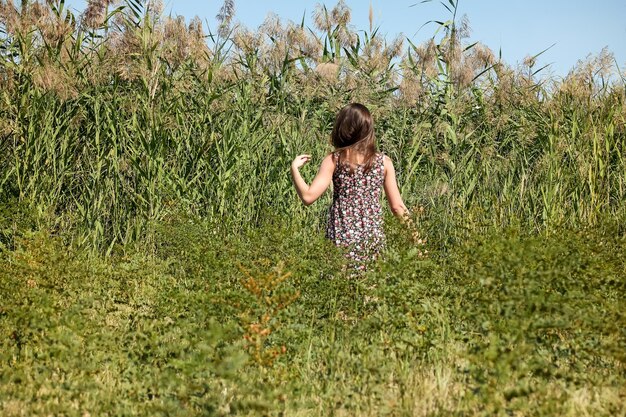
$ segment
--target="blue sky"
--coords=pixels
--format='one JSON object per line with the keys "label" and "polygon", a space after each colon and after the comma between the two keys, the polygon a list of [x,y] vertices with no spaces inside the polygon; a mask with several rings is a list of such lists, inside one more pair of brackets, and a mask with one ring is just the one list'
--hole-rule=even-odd
{"label": "blue sky", "polygon": [[[528,55],[533,55],[555,44],[538,59],[537,67],[551,63],[550,71],[558,76],[564,76],[577,62],[591,53],[597,55],[605,45],[613,53],[622,71],[626,69],[626,0],[459,0],[459,16],[467,13],[472,31],[469,41],[481,41],[497,53],[501,50],[504,61],[514,65]],[[420,42],[433,35],[436,26],[432,24],[417,30],[429,20],[446,20],[450,15],[439,2],[423,3],[418,0],[372,0],[374,12],[374,24],[390,39],[401,33],[415,42]],[[235,0],[236,12],[235,20],[250,28],[257,28],[271,11],[282,19],[298,22],[305,16],[305,23],[311,25],[311,15],[317,3],[324,3],[329,9],[335,5],[336,1],[304,0]],[[164,0],[165,12],[190,18],[196,15],[209,24],[212,31],[217,27],[215,17],[222,4],[221,0],[192,1],[188,0]],[[357,29],[368,30],[369,0],[346,0],[347,5],[352,9],[352,25]],[[85,0],[66,0],[66,4],[80,11],[84,8]]]}

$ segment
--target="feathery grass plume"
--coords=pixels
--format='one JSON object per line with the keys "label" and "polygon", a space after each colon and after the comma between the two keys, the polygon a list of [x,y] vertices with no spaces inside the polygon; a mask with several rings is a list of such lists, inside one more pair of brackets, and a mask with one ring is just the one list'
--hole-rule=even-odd
{"label": "feathery grass plume", "polygon": [[287,43],[294,54],[294,57],[306,57],[309,62],[317,62],[322,46],[316,37],[304,28],[299,25],[290,22],[285,29],[286,33],[285,35]]}
{"label": "feathery grass plume", "polygon": [[561,84],[560,90],[569,94],[574,98],[585,101],[603,92],[607,91],[609,84],[609,80],[615,70],[615,62],[614,55],[605,47],[596,55],[589,54],[585,60],[579,60],[575,67],[570,71]]}
{"label": "feathery grass plume", "polygon": [[452,80],[459,90],[469,86],[473,80],[475,72],[473,66],[471,66],[468,60],[464,59],[453,62],[450,71]]}
{"label": "feathery grass plume", "polygon": [[[492,99],[493,103],[496,108],[508,108],[517,106],[521,104],[520,95],[519,81],[517,76],[515,70],[503,62],[500,62],[494,65],[494,71],[496,75],[494,86],[494,91]],[[510,115],[505,112],[499,112],[495,125],[499,129],[504,129],[508,126],[510,119]]]}
{"label": "feathery grass plume", "polygon": [[315,73],[319,76],[326,81],[336,81],[338,78],[340,66],[332,62],[326,62],[324,63],[319,63],[315,68]]}
{"label": "feathery grass plume", "polygon": [[490,78],[490,74],[493,74],[493,67],[497,64],[492,50],[486,46],[477,42],[465,56],[464,65],[471,69],[472,77],[469,83],[474,83],[481,88],[486,96],[492,95],[493,91],[494,80]]}
{"label": "feathery grass plume", "polygon": [[455,36],[454,37],[452,32],[450,35],[445,38],[442,42],[440,46],[441,56],[446,64],[453,66],[459,63],[462,59],[462,45],[460,39]]}
{"label": "feathery grass plume", "polygon": [[495,56],[493,52],[490,48],[485,45],[481,43],[477,43],[471,50],[471,54],[474,58],[478,67],[486,68],[492,65],[496,62],[495,60]]}
{"label": "feathery grass plume", "polygon": [[285,35],[286,27],[283,27],[279,17],[274,13],[269,13],[259,29],[259,32],[266,35],[270,40],[270,42],[264,42],[261,46],[259,57],[263,68],[271,74],[276,74],[282,71],[283,64],[289,53],[290,47],[287,42]]}
{"label": "feathery grass plume", "polygon": [[459,59],[462,51],[462,40],[467,36],[465,36],[468,31],[468,22],[463,20],[458,24],[454,21],[451,27],[447,30],[445,35],[440,44],[441,56],[446,63],[449,63]]}
{"label": "feathery grass plume", "polygon": [[51,62],[48,58],[44,58],[40,64],[33,71],[33,83],[45,92],[50,92],[56,94],[60,99],[64,100],[76,97],[78,93],[76,86],[75,78],[71,76],[55,62]]}
{"label": "feathery grass plume", "polygon": [[401,55],[403,51],[404,43],[404,36],[401,32],[401,34],[397,35],[391,43],[391,44],[386,45],[383,53],[388,60],[391,60]]}
{"label": "feathery grass plume", "polygon": [[[174,63],[176,45],[180,45],[182,49],[178,55],[178,59],[184,58],[187,47],[184,40],[177,38],[165,40],[165,26],[169,18],[163,19],[161,13],[163,3],[159,0],[150,2],[145,8],[145,15],[140,26],[136,26],[131,19],[121,17],[115,20],[115,24],[108,36],[107,46],[110,52],[108,56],[116,73],[120,78],[131,81],[139,79],[144,81],[144,85],[148,88],[150,97],[153,97],[157,90],[161,79],[163,63],[170,59]],[[186,29],[183,24],[181,36],[186,37]],[[175,31],[171,22],[170,29],[173,37]]]}
{"label": "feathery grass plume", "polygon": [[524,67],[525,67],[530,71],[536,64],[536,59],[537,57],[532,55],[528,55],[524,58],[523,63]]}
{"label": "feathery grass plume", "polygon": [[72,19],[68,19],[50,13],[41,21],[40,30],[42,38],[47,45],[55,45],[67,39],[75,31],[75,21]]}
{"label": "feathery grass plume", "polygon": [[315,62],[318,62],[321,56],[323,45],[319,38],[312,33],[306,32],[303,40],[300,46],[300,52],[306,57],[311,59]]}
{"label": "feathery grass plume", "polygon": [[13,3],[13,0],[0,0],[0,23],[4,25],[6,24],[6,20],[10,12],[11,13],[15,13],[15,7]]}
{"label": "feathery grass plume", "polygon": [[349,48],[356,44],[358,39],[358,35],[354,32],[347,26],[341,26],[337,34],[337,38],[342,48]]}
{"label": "feathery grass plume", "polygon": [[609,51],[608,46],[605,46],[598,55],[595,60],[596,65],[598,70],[597,73],[600,77],[605,78],[609,77],[615,69],[615,58],[613,53]]}
{"label": "feathery grass plume", "polygon": [[[127,19],[122,16],[118,15],[115,21],[115,30],[108,33],[106,45],[107,50],[106,57],[112,68],[114,73],[124,80],[131,81],[139,78],[142,72],[141,68],[142,64],[138,58],[142,56],[142,46],[141,33],[139,33],[139,28],[135,27],[131,20]],[[151,37],[156,36],[156,26],[152,32]]]}
{"label": "feathery grass plume", "polygon": [[[391,61],[402,53],[403,39],[401,34],[388,44],[384,39],[379,36],[372,36],[364,43],[362,57],[364,58],[360,64],[372,81],[380,85],[394,83],[395,73],[391,71]],[[392,85],[387,85],[388,89]]]}
{"label": "feathery grass plume", "polygon": [[404,56],[400,64],[402,71],[402,77],[398,86],[400,94],[399,99],[401,105],[415,105],[417,101],[421,99],[425,92],[424,85],[422,81],[422,73],[419,69],[419,67],[415,68],[409,61],[408,56]]}
{"label": "feathery grass plume", "polygon": [[282,36],[274,40],[268,48],[265,58],[265,67],[271,74],[278,75],[283,71],[285,61],[292,59],[290,48],[285,39]]}
{"label": "feathery grass plume", "polygon": [[116,74],[123,80],[127,80],[132,78],[128,76],[128,69],[130,66],[127,61],[128,54],[126,53],[130,50],[135,48],[129,48],[129,41],[132,36],[130,30],[124,30],[126,23],[120,16],[116,16],[115,21],[115,28],[107,34],[107,41],[104,45],[106,52],[107,61],[110,65],[111,73]]}
{"label": "feathery grass plume", "polygon": [[209,62],[211,56],[211,52],[207,44],[202,22],[198,16],[195,16],[190,22],[188,28],[189,52],[191,58],[198,64],[201,69],[205,69]]}
{"label": "feathery grass plume", "polygon": [[420,55],[420,59],[421,57],[425,62],[430,63],[435,63],[435,62],[437,58],[437,46],[434,40],[435,39],[430,39],[426,44],[424,48],[423,49],[423,55]]}
{"label": "feathery grass plume", "polygon": [[14,32],[13,28],[15,27],[18,16],[17,10],[16,10],[12,0],[0,0],[0,26],[4,28],[6,32],[10,34]]}
{"label": "feathery grass plume", "polygon": [[111,30],[107,33],[110,34],[116,31],[122,31],[120,30],[130,29],[129,22],[129,14],[128,16],[129,11],[128,10],[125,12],[113,14],[112,21]]}
{"label": "feathery grass plume", "polygon": [[373,31],[373,23],[374,17],[373,6],[372,1],[370,1],[368,17],[369,23],[369,30],[371,34]]}
{"label": "feathery grass plume", "polygon": [[189,33],[193,35],[196,38],[200,39],[204,39],[205,36],[201,19],[196,15],[191,20],[189,24],[188,29]]}
{"label": "feathery grass plume", "polygon": [[362,51],[363,57],[365,57],[368,61],[374,58],[378,54],[382,53],[383,46],[383,42],[379,36],[372,36],[364,45]]}
{"label": "feathery grass plume", "polygon": [[145,7],[147,15],[154,21],[161,17],[164,7],[163,0],[148,0]]}
{"label": "feathery grass plume", "polygon": [[46,6],[36,0],[35,2],[31,3],[26,11],[30,16],[33,22],[36,24],[38,23],[48,15],[50,11],[48,6]]}
{"label": "feathery grass plume", "polygon": [[234,0],[225,0],[216,17],[218,24],[218,35],[223,39],[227,37],[229,33],[231,27],[231,23],[233,18],[235,14],[235,4]]}
{"label": "feathery grass plume", "polygon": [[242,26],[236,27],[233,37],[233,43],[236,47],[238,49],[246,54],[252,54],[256,52],[260,46],[262,39],[260,36],[257,36],[247,28]]}
{"label": "feathery grass plume", "polygon": [[101,27],[104,23],[106,16],[106,11],[109,6],[114,4],[118,1],[114,0],[88,0],[86,8],[82,15],[81,20],[82,24],[86,27],[90,29],[97,29]]}
{"label": "feathery grass plume", "polygon": [[285,34],[287,42],[291,45],[299,47],[306,42],[307,33],[306,30],[299,25],[296,25],[290,22],[285,29],[286,34]]}
{"label": "feathery grass plume", "polygon": [[350,23],[351,17],[351,12],[350,8],[346,5],[345,0],[339,0],[335,7],[331,11],[330,15],[331,19],[333,25],[341,27],[345,27]]}
{"label": "feathery grass plume", "polygon": [[438,72],[437,63],[437,46],[434,39],[430,39],[425,43],[423,43],[414,48],[414,51],[417,57],[416,65],[418,66],[421,73],[429,78],[432,78],[436,76]]}
{"label": "feathery grass plume", "polygon": [[471,34],[471,28],[469,20],[469,18],[466,13],[461,17],[460,24],[456,26],[457,36],[458,39],[461,40],[469,38]]}
{"label": "feathery grass plume", "polygon": [[351,18],[351,9],[346,5],[344,0],[340,0],[331,11],[329,15],[326,9],[323,9],[324,17],[328,19],[329,29],[326,34],[330,35],[330,30],[334,26],[336,31],[334,35],[342,48],[349,48],[357,42],[358,35],[352,31],[349,25]]}
{"label": "feathery grass plume", "polygon": [[322,3],[317,3],[313,12],[313,21],[315,28],[322,32],[329,33],[331,32],[333,24],[326,8]]}
{"label": "feathery grass plume", "polygon": [[184,17],[182,16],[178,16],[174,18],[169,17],[165,19],[164,23],[163,32],[164,43],[162,46],[163,50],[162,55],[169,64],[172,70],[174,71],[189,57],[189,40],[188,33]]}
{"label": "feathery grass plume", "polygon": [[18,26],[19,22],[19,14],[12,0],[2,0],[0,3],[0,23],[6,32],[7,34],[14,35]]}
{"label": "feathery grass plume", "polygon": [[34,31],[39,30],[44,26],[51,13],[49,7],[37,1],[22,5],[20,12],[20,18],[22,21],[22,30]]}
{"label": "feathery grass plume", "polygon": [[161,54],[170,65],[170,70],[175,71],[186,61],[190,60],[201,68],[205,68],[208,63],[207,61],[210,53],[203,30],[201,21],[197,16],[192,19],[187,27],[183,16],[164,18],[161,24],[155,27],[155,32],[162,32],[163,43],[159,46],[162,49]]}
{"label": "feathery grass plume", "polygon": [[279,16],[272,12],[269,12],[265,19],[259,28],[259,32],[266,35],[271,38],[278,38],[282,34],[283,28]]}
{"label": "feathery grass plume", "polygon": [[[21,6],[19,9],[14,4],[12,0],[8,0],[0,2],[0,24],[3,24],[8,35],[26,34],[32,31],[33,26],[35,26],[37,22],[37,11],[41,9],[41,5],[37,2],[30,4],[27,2],[22,2]],[[33,14],[33,10],[36,12]]]}

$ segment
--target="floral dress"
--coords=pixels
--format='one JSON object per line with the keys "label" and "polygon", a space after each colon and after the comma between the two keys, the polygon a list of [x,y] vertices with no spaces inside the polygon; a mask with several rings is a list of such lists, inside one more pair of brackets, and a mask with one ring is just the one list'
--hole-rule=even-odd
{"label": "floral dress", "polygon": [[370,170],[365,172],[363,165],[358,165],[351,173],[349,164],[338,163],[338,155],[334,154],[336,166],[333,176],[333,201],[329,211],[326,233],[326,237],[336,245],[347,249],[347,257],[353,261],[357,269],[365,269],[365,263],[375,259],[383,248],[385,241],[382,218],[381,195],[384,179],[384,157],[382,153],[377,153]]}

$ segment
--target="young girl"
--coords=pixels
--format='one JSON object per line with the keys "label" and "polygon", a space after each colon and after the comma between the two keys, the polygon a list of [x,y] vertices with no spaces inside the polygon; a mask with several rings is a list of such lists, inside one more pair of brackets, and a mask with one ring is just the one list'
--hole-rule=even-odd
{"label": "young girl", "polygon": [[385,242],[382,220],[382,209],[380,201],[381,190],[384,189],[391,210],[397,216],[403,217],[409,214],[400,195],[392,162],[388,157],[377,151],[372,117],[368,109],[362,104],[354,103],[345,107],[338,113],[332,132],[332,141],[335,151],[325,157],[317,174],[310,186],[302,178],[299,168],[311,160],[311,155],[299,155],[292,161],[291,172],[298,195],[305,205],[309,205],[318,199],[333,181],[333,200],[329,213],[326,235],[335,245],[348,248],[347,256],[354,261],[358,269],[364,269],[366,262],[376,259]]}

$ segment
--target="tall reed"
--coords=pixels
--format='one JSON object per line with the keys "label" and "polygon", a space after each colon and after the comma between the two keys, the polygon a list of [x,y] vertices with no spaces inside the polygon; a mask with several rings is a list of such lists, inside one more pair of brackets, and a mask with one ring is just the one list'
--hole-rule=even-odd
{"label": "tall reed", "polygon": [[[342,0],[332,10],[322,6],[315,11],[313,28],[271,17],[255,32],[223,21],[217,33],[206,35],[200,21],[163,16],[155,6],[145,7],[138,0],[130,0],[118,6],[102,1],[104,16],[75,16],[60,2],[0,2],[0,201],[20,200],[55,215],[57,227],[69,226],[84,244],[105,249],[140,238],[147,224],[183,211],[208,218],[227,231],[235,232],[275,218],[316,228],[324,222],[324,203],[305,209],[297,201],[288,176],[289,160],[298,153],[309,152],[319,161],[329,149],[328,138],[335,111],[348,101],[361,100],[374,111],[380,147],[396,162],[403,195],[410,206],[422,205],[441,220],[439,233],[458,236],[463,227],[504,226],[515,220],[533,229],[594,224],[606,216],[624,216],[626,196],[625,148],[626,110],[624,80],[615,76],[608,50],[581,62],[564,80],[546,79],[530,59],[524,67],[510,68],[482,44],[466,44],[467,21],[457,21],[454,1],[451,19],[425,45],[405,44],[400,38],[388,43],[375,28],[358,34],[350,26],[350,11]],[[314,168],[307,168],[303,175],[313,177]]]}

